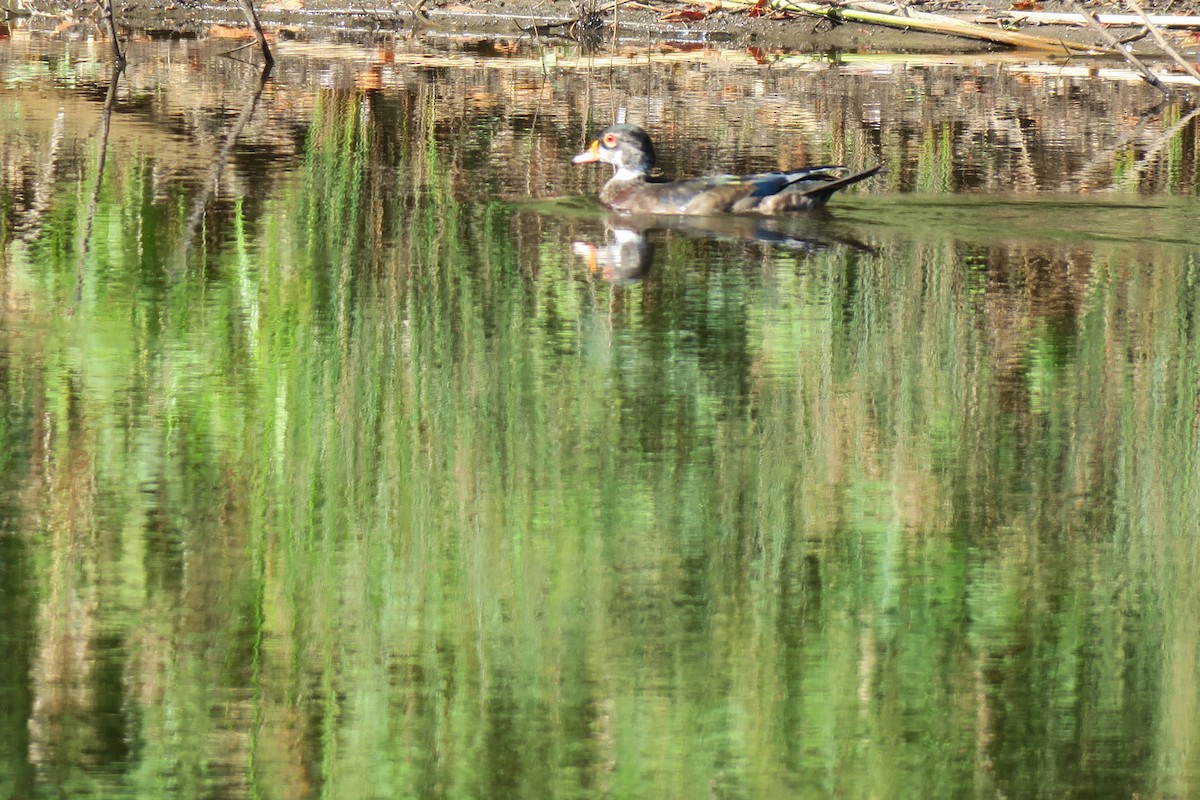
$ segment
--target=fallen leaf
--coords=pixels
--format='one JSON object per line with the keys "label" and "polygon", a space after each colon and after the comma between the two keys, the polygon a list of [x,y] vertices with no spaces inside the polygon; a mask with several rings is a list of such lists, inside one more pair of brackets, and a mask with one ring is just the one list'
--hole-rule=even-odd
{"label": "fallen leaf", "polygon": [[677,10],[666,13],[659,17],[660,22],[682,21],[684,22],[699,21],[704,19],[708,16],[707,12],[692,10]]}
{"label": "fallen leaf", "polygon": [[252,38],[255,34],[248,28],[217,25],[213,25],[208,28],[208,33],[210,37],[218,39],[241,39]]}

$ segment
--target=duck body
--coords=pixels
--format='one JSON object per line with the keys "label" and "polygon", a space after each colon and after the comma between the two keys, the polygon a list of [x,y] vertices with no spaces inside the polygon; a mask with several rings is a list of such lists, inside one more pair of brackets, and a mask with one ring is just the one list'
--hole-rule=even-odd
{"label": "duck body", "polygon": [[882,164],[853,175],[843,166],[821,166],[789,171],[761,173],[741,176],[723,175],[668,181],[649,177],[655,161],[653,145],[645,131],[638,126],[619,124],[605,129],[588,149],[574,157],[573,164],[601,162],[614,165],[615,173],[600,190],[599,201],[613,210],[626,213],[686,215],[715,215],[729,213],[749,213],[769,215],[822,208],[835,192],[878,173]]}

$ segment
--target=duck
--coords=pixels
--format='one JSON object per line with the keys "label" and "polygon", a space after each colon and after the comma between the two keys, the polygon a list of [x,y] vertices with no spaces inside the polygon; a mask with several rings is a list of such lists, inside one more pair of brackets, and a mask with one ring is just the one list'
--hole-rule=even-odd
{"label": "duck", "polygon": [[852,175],[846,166],[816,166],[796,170],[740,175],[715,175],[673,181],[650,177],[655,165],[655,150],[649,135],[643,128],[630,124],[615,124],[604,129],[585,150],[572,158],[573,164],[608,163],[616,170],[600,190],[599,201],[614,211],[631,214],[701,215],[746,214],[774,215],[822,208],[835,192],[878,174],[884,167],[880,164]]}

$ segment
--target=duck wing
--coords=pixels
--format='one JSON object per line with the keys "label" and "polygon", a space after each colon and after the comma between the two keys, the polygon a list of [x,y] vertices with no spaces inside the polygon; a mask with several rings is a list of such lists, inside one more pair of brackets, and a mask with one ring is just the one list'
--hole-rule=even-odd
{"label": "duck wing", "polygon": [[602,192],[602,200],[613,209],[636,213],[663,214],[711,214],[729,211],[735,203],[756,191],[756,186],[740,176],[718,175],[673,181],[649,180],[619,184],[612,180]]}
{"label": "duck wing", "polygon": [[741,175],[717,175],[673,181],[640,180],[627,182],[611,180],[601,193],[602,202],[616,210],[635,213],[683,215],[710,215],[745,212],[768,213],[819,207],[838,189],[864,179],[878,171],[879,167],[845,178],[848,169],[841,166],[819,166],[798,170]]}

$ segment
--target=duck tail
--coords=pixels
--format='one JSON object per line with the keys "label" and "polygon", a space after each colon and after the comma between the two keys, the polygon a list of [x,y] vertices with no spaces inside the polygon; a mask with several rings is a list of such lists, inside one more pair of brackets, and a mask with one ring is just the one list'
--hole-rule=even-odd
{"label": "duck tail", "polygon": [[814,209],[823,207],[831,196],[838,191],[880,173],[884,168],[884,164],[879,164],[871,168],[839,179],[820,182],[812,186],[798,187],[793,191],[787,191],[776,196],[781,200],[785,200],[787,208],[777,210],[803,210]]}

